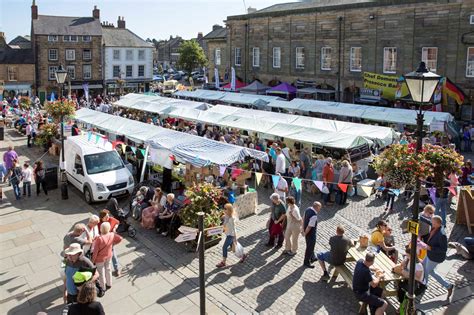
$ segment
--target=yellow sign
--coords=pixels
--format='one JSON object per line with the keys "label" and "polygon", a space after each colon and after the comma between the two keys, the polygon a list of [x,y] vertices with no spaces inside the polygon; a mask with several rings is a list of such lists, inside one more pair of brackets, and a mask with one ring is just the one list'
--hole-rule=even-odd
{"label": "yellow sign", "polygon": [[419,226],[418,222],[412,221],[408,221],[408,231],[413,234],[418,235],[418,232]]}
{"label": "yellow sign", "polygon": [[393,100],[407,96],[409,94],[407,86],[405,82],[398,82],[399,77],[392,75],[381,75],[376,73],[368,72],[364,72],[363,76],[364,82],[364,88],[382,90],[382,96],[384,99]]}

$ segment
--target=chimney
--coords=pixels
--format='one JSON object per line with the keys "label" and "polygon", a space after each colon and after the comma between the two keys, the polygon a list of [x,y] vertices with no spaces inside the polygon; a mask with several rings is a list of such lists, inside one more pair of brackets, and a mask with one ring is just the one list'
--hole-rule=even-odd
{"label": "chimney", "polygon": [[212,26],[214,27],[212,29],[213,31],[223,28],[222,26],[216,24]]}
{"label": "chimney", "polygon": [[36,4],[35,5],[35,0],[33,0],[31,8],[31,16],[32,20],[37,20],[38,18],[38,8]]}
{"label": "chimney", "polygon": [[198,32],[197,39],[199,40],[203,38],[203,33],[202,32]]}
{"label": "chimney", "polygon": [[121,18],[119,15],[117,22],[117,27],[123,29],[127,28],[126,27],[126,25],[123,15]]}
{"label": "chimney", "polygon": [[100,19],[100,10],[96,8],[98,7],[95,5],[94,4],[94,8],[92,14],[92,15],[94,19]]}
{"label": "chimney", "polygon": [[247,9],[247,13],[249,14],[257,12],[257,9],[255,8],[250,7]]}
{"label": "chimney", "polygon": [[6,45],[5,33],[4,32],[0,32],[0,47],[5,47]]}

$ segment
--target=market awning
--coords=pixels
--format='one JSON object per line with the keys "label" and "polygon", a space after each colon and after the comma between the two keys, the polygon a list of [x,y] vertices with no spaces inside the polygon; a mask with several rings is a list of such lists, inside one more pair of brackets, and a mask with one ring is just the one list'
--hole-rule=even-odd
{"label": "market awning", "polygon": [[149,144],[152,150],[160,150],[161,154],[164,150],[171,154],[175,155],[178,161],[191,164],[195,166],[200,167],[212,164],[227,166],[239,161],[243,161],[245,157],[249,157],[261,160],[268,161],[268,157],[265,152],[216,141],[144,123],[137,121],[92,110],[85,108],[76,111],[75,119],[86,124],[89,124],[105,131],[119,135],[124,135],[128,138],[136,142]]}
{"label": "market awning", "polygon": [[[90,89],[99,89],[103,88],[102,84],[92,84],[87,87]],[[83,89],[83,85],[71,85],[71,89],[76,90],[81,90]]]}

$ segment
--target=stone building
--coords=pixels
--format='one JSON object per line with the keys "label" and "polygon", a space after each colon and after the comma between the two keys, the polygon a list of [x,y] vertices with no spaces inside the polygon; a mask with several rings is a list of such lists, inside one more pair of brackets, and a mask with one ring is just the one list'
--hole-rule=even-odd
{"label": "stone building", "polygon": [[297,80],[312,81],[316,85],[327,85],[339,92],[340,97],[346,97],[357,87],[363,87],[363,72],[374,72],[380,74],[401,75],[415,70],[422,59],[435,72],[450,79],[463,89],[472,102],[474,95],[474,0],[428,0],[424,1],[406,0],[374,0],[315,0],[309,1],[279,4],[245,15],[229,16],[226,22],[228,29],[226,58],[228,63],[234,66],[238,75],[248,83],[255,77],[266,83],[275,79],[292,83]]}
{"label": "stone building", "polygon": [[179,58],[179,47],[183,40],[181,37],[177,36],[176,37],[170,36],[170,40],[163,40],[158,42],[157,47],[157,62],[162,66],[164,70],[171,68],[175,68]]}
{"label": "stone building", "polygon": [[204,42],[206,56],[208,60],[208,70],[209,76],[211,81],[215,81],[214,76],[214,69],[217,67],[221,79],[226,77],[226,72],[229,77],[230,66],[229,59],[225,57],[228,55],[227,38],[227,29],[223,27],[218,25],[214,25],[212,31],[203,37],[203,44]]}
{"label": "stone building", "polygon": [[0,100],[3,95],[8,96],[13,96],[18,94],[31,96],[34,92],[35,82],[35,67],[33,53],[31,48],[21,48],[17,45],[7,45],[5,41],[5,34],[0,31]]}
{"label": "stone building", "polygon": [[[147,42],[126,28],[126,23],[124,17],[119,17],[117,23],[117,28],[110,24],[102,24],[103,49],[104,63],[104,86],[108,92],[117,93],[120,88],[125,92],[143,92],[149,90],[149,85],[153,76],[153,44]],[[121,79],[124,83],[117,81]]]}
{"label": "stone building", "polygon": [[36,82],[38,94],[42,102],[53,90],[56,94],[59,88],[55,78],[55,72],[61,64],[68,72],[64,95],[70,86],[72,93],[79,96],[84,94],[83,87],[87,84],[90,95],[103,92],[102,47],[102,29],[100,21],[100,10],[94,7],[91,17],[72,17],[39,15],[37,6],[34,1],[31,7],[32,19],[31,38],[36,67]]}
{"label": "stone building", "polygon": [[24,36],[18,36],[16,37],[8,43],[9,46],[15,48],[27,49],[31,49],[31,43],[30,36],[28,35]]}

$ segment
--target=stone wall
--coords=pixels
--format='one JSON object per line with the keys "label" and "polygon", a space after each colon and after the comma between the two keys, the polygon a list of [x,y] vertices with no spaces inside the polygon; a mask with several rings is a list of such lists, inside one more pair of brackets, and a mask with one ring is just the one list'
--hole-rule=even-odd
{"label": "stone wall", "polygon": [[216,68],[215,61],[215,50],[219,47],[221,50],[221,63],[218,67],[219,75],[221,79],[224,79],[226,68],[229,72],[229,81],[230,79],[230,65],[228,55],[228,49],[226,40],[224,39],[220,40],[214,39],[212,40],[205,40],[206,46],[207,47],[206,56],[208,60],[208,73],[209,81],[215,82],[214,76],[215,66]]}
{"label": "stone wall", "polygon": [[27,84],[34,85],[35,79],[35,64],[0,64],[0,81],[4,81],[6,83],[15,83],[15,81],[8,81],[8,67],[15,67],[16,69],[17,77],[16,84]]}

